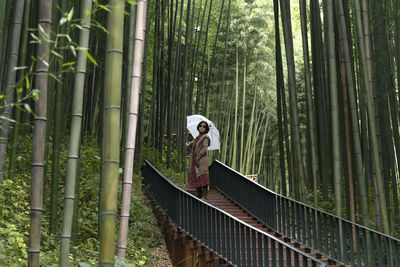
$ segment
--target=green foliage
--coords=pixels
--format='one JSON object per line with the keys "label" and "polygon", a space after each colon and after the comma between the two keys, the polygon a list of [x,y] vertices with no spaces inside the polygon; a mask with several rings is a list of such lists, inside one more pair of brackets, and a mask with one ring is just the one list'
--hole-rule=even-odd
{"label": "green foliage", "polygon": [[22,264],[27,258],[27,237],[29,233],[29,193],[28,187],[29,175],[24,175],[18,180],[5,179],[0,192],[0,215],[2,219],[0,221],[0,265],[3,266],[18,265],[18,263]]}
{"label": "green foliage", "polygon": [[[25,266],[27,259],[27,251],[29,232],[30,216],[29,218],[31,155],[31,136],[27,135],[19,140],[18,147],[17,168],[14,177],[5,179],[0,192],[0,266]],[[78,233],[77,240],[72,243],[71,248],[70,261],[72,266],[96,266],[98,261],[99,243],[97,239],[98,219],[98,201],[100,177],[100,161],[98,145],[95,139],[84,138],[81,148],[80,175],[79,210]],[[149,262],[153,261],[154,255],[150,254],[149,249],[163,243],[163,237],[146,199],[141,190],[141,175],[135,174],[133,178],[134,182],[131,206],[126,260],[117,259],[115,266],[149,266]],[[49,233],[49,216],[46,212],[49,208],[49,196],[51,168],[48,167],[44,186],[45,194],[44,204],[45,212],[42,221],[42,234],[41,265],[46,266],[57,266],[59,253],[60,239],[60,233],[53,237]],[[61,152],[60,181],[60,192],[63,192],[64,180],[66,171],[67,153],[67,143],[64,139]],[[63,200],[60,196],[59,201],[60,211],[57,229],[61,230],[61,224]],[[51,167],[51,160],[46,163]],[[51,150],[49,150],[49,160],[51,157]],[[119,190],[123,190],[121,184]]]}

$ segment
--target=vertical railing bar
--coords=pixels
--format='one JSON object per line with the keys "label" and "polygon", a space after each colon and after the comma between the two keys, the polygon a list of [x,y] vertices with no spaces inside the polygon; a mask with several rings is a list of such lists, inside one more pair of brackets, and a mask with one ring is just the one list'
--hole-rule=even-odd
{"label": "vertical railing bar", "polygon": [[350,244],[347,244],[347,241],[350,240],[350,243],[351,243],[352,240],[351,239],[347,239],[347,226],[346,228],[347,223],[340,220],[340,224],[339,227],[341,227],[343,232],[342,235],[342,241],[343,241],[341,245],[341,253],[343,260],[343,261],[346,265],[348,262],[348,247]]}
{"label": "vertical railing bar", "polygon": [[294,206],[294,210],[295,218],[296,218],[294,223],[295,229],[294,227],[295,231],[294,230],[293,234],[298,242],[301,243],[302,241],[302,225],[300,212],[300,208],[298,204],[296,203],[292,203],[296,206]]}
{"label": "vertical railing bar", "polygon": [[[263,235],[262,240],[263,240],[264,256],[264,261],[265,267],[269,267],[270,256],[269,249],[269,240],[270,240],[267,236]],[[272,266],[274,266],[273,264]]]}
{"label": "vertical railing bar", "polygon": [[393,240],[394,241],[390,241],[393,242],[392,246],[390,246],[394,249],[393,250],[394,263],[396,267],[400,267],[400,242],[398,242],[398,243]]}
{"label": "vertical railing bar", "polygon": [[262,234],[258,232],[257,235],[257,240],[258,256],[258,262],[257,266],[259,267],[263,267],[263,254],[262,256],[263,252],[263,244],[262,240],[263,236]]}
{"label": "vertical railing bar", "polygon": [[231,228],[231,220],[232,220],[229,216],[227,219],[227,229],[226,233],[227,243],[227,258],[231,259],[232,257],[232,252],[231,237],[231,233],[232,229]]}
{"label": "vertical railing bar", "polygon": [[226,223],[225,221],[226,217],[223,213],[221,219],[221,252],[226,255],[226,242],[225,238],[226,232]]}
{"label": "vertical railing bar", "polygon": [[277,206],[277,226],[278,232],[282,232],[282,228],[281,215],[282,217],[281,212],[282,214],[281,209],[281,201],[280,203],[281,198],[277,196],[277,202],[276,200]]}
{"label": "vertical railing bar", "polygon": [[319,249],[317,248],[321,249],[317,246],[319,246],[318,238],[317,227],[317,221],[316,219],[317,215],[317,211],[310,210],[310,216],[312,216],[312,235],[312,243],[314,246],[314,248]]}
{"label": "vertical railing bar", "polygon": [[279,266],[284,266],[283,255],[283,247],[281,243],[278,243],[278,247],[279,261]]}
{"label": "vertical railing bar", "polygon": [[294,265],[295,267],[299,267],[300,262],[299,261],[299,253],[295,251],[293,254],[294,254],[293,258],[294,256]]}
{"label": "vertical railing bar", "polygon": [[378,258],[379,267],[380,266],[384,266],[383,261],[383,255],[382,251],[383,247],[381,238],[378,235],[376,238],[377,242]]}
{"label": "vertical railing bar", "polygon": [[274,222],[273,223],[273,228],[276,232],[277,226],[276,218],[275,214],[277,213],[276,210],[279,207],[275,206],[277,205],[276,200],[276,196],[270,194],[270,197],[272,201],[271,201],[273,208],[273,213],[272,215],[274,216],[271,216],[270,221]]}
{"label": "vertical railing bar", "polygon": [[361,266],[361,251],[362,243],[359,241],[361,241],[360,230],[359,228],[356,228],[355,232],[356,234],[356,251],[358,266]]}
{"label": "vertical railing bar", "polygon": [[336,230],[336,236],[335,238],[331,238],[331,242],[332,246],[335,246],[335,241],[336,239],[337,255],[337,259],[340,261],[342,261],[343,257],[342,252],[342,245],[343,245],[341,241],[342,236],[340,232],[340,223],[341,223],[339,219],[333,218],[331,216],[331,220]]}
{"label": "vertical railing bar", "polygon": [[355,257],[354,248],[354,244],[353,240],[354,240],[353,234],[353,229],[352,224],[345,224],[348,225],[349,240],[350,250],[350,258],[351,266],[355,266]]}
{"label": "vertical railing bar", "polygon": [[290,204],[289,200],[285,199],[284,202],[285,200],[285,210],[286,208],[285,217],[286,229],[286,233],[284,233],[288,236],[290,236],[290,224],[289,207],[289,202]]}
{"label": "vertical railing bar", "polygon": [[312,241],[311,232],[312,227],[313,229],[312,218],[310,218],[310,208],[306,207],[305,210],[305,214],[307,222],[306,224],[307,226],[307,236],[306,234],[307,243],[306,243],[308,247],[312,247],[312,244],[311,239]]}
{"label": "vertical railing bar", "polygon": [[[330,237],[330,244],[331,254],[333,258],[340,257],[340,252],[338,249],[337,251],[335,250],[340,248],[339,247],[340,241],[337,239],[341,237],[340,236],[338,228],[338,224],[336,224],[334,219],[331,217],[329,217],[329,223],[331,236]],[[335,240],[338,240],[337,244],[339,245],[335,246],[334,242]]]}
{"label": "vertical railing bar", "polygon": [[245,266],[252,266],[251,263],[252,249],[251,246],[251,229],[247,227],[245,228],[246,232],[246,255],[247,265]]}
{"label": "vertical railing bar", "polygon": [[376,252],[375,248],[378,244],[375,246],[374,235],[372,232],[368,231],[367,230],[367,234],[369,241],[370,239],[370,248],[368,250],[368,255],[371,255],[371,264],[376,264],[377,259],[376,258]]}
{"label": "vertical railing bar", "polygon": [[296,203],[293,201],[291,201],[291,208],[290,212],[291,212],[290,216],[291,220],[291,226],[292,236],[294,240],[298,240],[297,236],[295,236],[296,234],[296,226],[298,218],[296,216],[295,211]]}
{"label": "vertical railing bar", "polygon": [[308,259],[304,254],[302,257],[302,266],[305,267],[303,266],[308,266]]}
{"label": "vertical railing bar", "polygon": [[387,262],[387,266],[392,266],[391,253],[390,243],[388,242],[390,242],[387,237],[382,237],[383,239],[383,241],[385,245],[386,258]]}
{"label": "vertical railing bar", "polygon": [[276,265],[276,259],[277,253],[275,243],[276,241],[272,239],[270,239],[271,243],[271,253],[272,265],[270,266],[275,267]]}
{"label": "vertical railing bar", "polygon": [[[365,231],[359,232],[359,234],[364,236],[364,246],[362,247],[363,249],[362,254],[363,252],[364,256],[365,266],[369,266],[368,249],[369,251],[368,244],[368,237],[367,230],[363,230]],[[360,256],[361,258],[361,253]]]}
{"label": "vertical railing bar", "polygon": [[245,236],[245,227],[242,223],[240,226],[241,242],[241,257],[242,265],[240,266],[246,266],[246,250],[245,241],[246,243]]}
{"label": "vertical railing bar", "polygon": [[285,251],[286,253],[286,265],[287,267],[291,267],[292,266],[291,251],[287,246]]}
{"label": "vertical railing bar", "polygon": [[317,224],[316,222],[318,229],[318,235],[319,247],[320,251],[325,252],[323,244],[324,244],[323,239],[323,235],[322,230],[324,226],[324,222],[323,214],[321,214],[318,210],[317,212]]}
{"label": "vertical railing bar", "polygon": [[303,207],[301,204],[300,209],[302,224],[302,242],[303,244],[307,244],[306,235],[306,225],[305,220],[306,222],[305,214],[305,210],[304,205]]}
{"label": "vertical railing bar", "polygon": [[330,254],[329,253],[329,247],[328,243],[329,245],[328,228],[327,230],[328,226],[328,220],[325,215],[326,214],[322,214],[323,218],[323,222],[324,226],[323,230],[324,242],[325,250],[324,252],[329,255],[333,255],[332,256],[334,259],[334,255]]}
{"label": "vertical railing bar", "polygon": [[252,247],[252,265],[250,266],[257,266],[257,235],[256,231],[252,230],[251,229]]}
{"label": "vertical railing bar", "polygon": [[314,261],[312,261],[312,267],[317,267],[316,262]]}
{"label": "vertical railing bar", "polygon": [[238,222],[235,222],[235,226],[236,242],[236,251],[237,263],[240,264],[242,263],[240,261],[242,257],[241,252],[242,254],[241,243],[241,228]]}

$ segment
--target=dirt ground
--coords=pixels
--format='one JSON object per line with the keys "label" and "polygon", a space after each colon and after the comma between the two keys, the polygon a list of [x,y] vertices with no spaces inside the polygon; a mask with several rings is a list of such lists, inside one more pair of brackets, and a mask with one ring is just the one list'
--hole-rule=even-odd
{"label": "dirt ground", "polygon": [[152,256],[152,267],[172,267],[172,264],[169,255],[169,253],[166,247],[165,243],[164,243],[160,245],[149,249]]}

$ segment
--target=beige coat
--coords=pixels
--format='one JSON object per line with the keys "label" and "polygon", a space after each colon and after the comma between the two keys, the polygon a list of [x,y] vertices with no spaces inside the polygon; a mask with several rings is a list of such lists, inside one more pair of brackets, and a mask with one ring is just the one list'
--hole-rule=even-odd
{"label": "beige coat", "polygon": [[195,151],[192,151],[190,161],[192,163],[194,158],[195,167],[196,179],[200,179],[200,176],[204,174],[208,174],[209,161],[208,154],[208,147],[210,144],[210,139],[208,135],[204,134],[197,143]]}

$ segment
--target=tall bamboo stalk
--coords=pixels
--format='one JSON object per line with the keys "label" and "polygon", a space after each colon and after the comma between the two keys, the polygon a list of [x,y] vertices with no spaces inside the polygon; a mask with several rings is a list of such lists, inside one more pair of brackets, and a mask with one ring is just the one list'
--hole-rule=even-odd
{"label": "tall bamboo stalk", "polygon": [[231,167],[236,170],[237,157],[236,159],[237,149],[237,134],[238,114],[238,101],[239,87],[238,83],[239,77],[238,78],[239,73],[238,66],[238,45],[236,42],[236,68],[235,87],[235,116],[233,134],[233,154],[231,160]]}
{"label": "tall bamboo stalk", "polygon": [[137,4],[136,26],[135,35],[135,41],[134,62],[132,76],[132,81],[128,128],[126,148],[125,151],[125,167],[123,185],[121,214],[119,236],[118,235],[117,255],[123,258],[125,257],[128,233],[129,214],[130,208],[133,169],[133,165],[137,127],[139,104],[139,96],[142,74],[142,68],[144,48],[144,41],[146,30],[145,26],[146,24],[146,0],[140,0]]}
{"label": "tall bamboo stalk", "polygon": [[318,207],[318,199],[317,192],[318,188],[319,172],[319,165],[317,153],[317,146],[316,131],[315,120],[314,115],[315,111],[312,93],[311,76],[309,56],[307,25],[306,2],[305,0],[300,0],[300,6],[301,26],[303,49],[304,67],[304,71],[306,92],[307,112],[308,130],[310,138],[310,144],[311,164],[313,183],[314,205],[316,207]]}
{"label": "tall bamboo stalk", "polygon": [[[260,155],[259,160],[258,172],[256,173],[260,174],[261,172],[262,160],[263,158],[266,135],[268,130],[269,124],[269,117],[267,117],[267,120],[264,126],[264,130],[262,142]],[[282,180],[282,184],[284,185],[285,184]],[[283,158],[283,155],[282,156]]]}
{"label": "tall bamboo stalk", "polygon": [[9,60],[7,79],[5,91],[4,108],[1,121],[0,138],[0,188],[3,181],[5,160],[7,151],[8,139],[10,131],[12,116],[13,105],[15,92],[16,90],[15,86],[16,82],[16,72],[15,67],[17,67],[18,62],[19,50],[21,31],[25,0],[17,0],[16,5],[13,24],[12,35]]}
{"label": "tall bamboo stalk", "polygon": [[336,212],[338,216],[342,216],[342,191],[341,187],[342,171],[341,152],[340,145],[340,131],[339,118],[338,89],[336,61],[335,41],[334,22],[333,18],[334,14],[334,8],[332,0],[327,0],[328,19],[327,17],[328,25],[328,46],[329,52],[328,56],[329,60],[330,91],[331,101],[332,129],[333,150],[334,170],[334,180],[335,188],[334,186],[335,196]]}
{"label": "tall bamboo stalk", "polygon": [[229,0],[227,15],[227,25],[225,35],[224,53],[223,60],[222,78],[221,85],[219,95],[219,99],[218,103],[219,103],[218,117],[217,121],[217,125],[220,125],[221,121],[221,115],[222,101],[222,97],[224,92],[225,84],[226,64],[227,45],[227,41],[229,36],[230,18],[230,14],[231,2],[233,0]]}
{"label": "tall bamboo stalk", "polygon": [[[58,194],[59,196],[58,188],[59,184],[60,160],[61,138],[63,134],[62,127],[64,119],[62,119],[64,106],[63,99],[63,86],[65,82],[64,77],[62,70],[63,58],[58,58],[57,63],[58,73],[57,77],[59,80],[56,84],[54,116],[53,139],[53,153],[52,166],[51,185],[50,226],[49,226],[51,234],[56,234],[56,230],[58,215]],[[67,9],[66,1],[62,1],[60,9],[63,16],[65,16]],[[65,23],[59,27],[58,34],[66,34],[67,25]],[[64,47],[66,42],[66,38],[60,38],[59,43],[60,47]],[[62,53],[63,57],[65,57],[65,53]]]}
{"label": "tall bamboo stalk", "polygon": [[[275,32],[275,57],[276,79],[277,108],[278,130],[279,156],[280,160],[280,174],[282,185],[282,194],[285,195],[287,194],[286,185],[286,176],[285,155],[284,146],[283,115],[282,117],[283,101],[287,101],[281,96],[285,89],[284,86],[283,66],[282,62],[281,47],[280,39],[279,18],[279,5],[278,0],[273,1],[274,10]],[[289,175],[291,175],[290,168],[289,171]],[[261,165],[261,159],[260,157],[260,167]],[[290,166],[290,162],[288,162],[288,166]]]}
{"label": "tall bamboo stalk", "polygon": [[[127,60],[126,83],[126,87],[125,87],[123,103],[124,103],[123,112],[123,121],[121,137],[123,147],[126,146],[126,142],[127,136],[126,136],[129,118],[130,97],[131,91],[132,78],[131,78],[133,66],[134,48],[135,37],[136,9],[136,5],[131,4],[129,7],[130,9],[129,23],[128,32],[129,30],[128,37],[128,55]],[[125,156],[125,151],[121,148],[120,158],[121,156],[121,164],[125,164],[124,154]],[[120,166],[123,168],[123,165]]]}
{"label": "tall bamboo stalk", "polygon": [[240,159],[239,172],[242,173],[243,173],[244,161],[244,141],[245,115],[245,106],[246,86],[246,52],[244,55],[243,80],[243,84],[242,103],[242,110],[241,135],[240,154]]}
{"label": "tall bamboo stalk", "polygon": [[30,232],[29,236],[28,257],[28,266],[33,267],[38,267],[40,264],[40,256],[41,224],[43,209],[43,191],[44,169],[45,140],[46,136],[47,108],[48,64],[49,60],[50,48],[49,44],[51,27],[51,14],[52,0],[40,0],[38,7],[38,25],[41,32],[39,36],[40,40],[36,52],[37,64],[35,72],[34,85],[39,91],[39,99],[35,102],[34,113],[35,111],[32,149],[33,153],[32,157],[31,198]]}
{"label": "tall bamboo stalk", "polygon": [[[13,177],[16,164],[17,150],[17,141],[19,137],[20,124],[22,119],[21,112],[19,108],[14,108],[14,114],[16,123],[13,128],[12,138],[10,148],[9,171],[10,177]],[[21,42],[20,40],[21,46],[19,60],[19,66],[25,66],[26,62],[26,53],[28,42],[28,34],[30,14],[31,0],[26,0],[25,2],[23,19],[24,18],[23,24],[23,28],[21,38]],[[18,77],[16,81],[21,83],[22,92],[17,91],[17,101],[23,93],[25,85],[24,77],[25,77],[26,70],[19,70]]]}
{"label": "tall bamboo stalk", "polygon": [[81,2],[81,16],[82,20],[81,25],[81,30],[79,40],[79,48],[76,69],[74,80],[74,89],[72,106],[70,138],[69,139],[69,149],[67,165],[67,171],[64,198],[64,213],[62,227],[61,242],[59,264],[61,266],[69,266],[70,241],[71,239],[72,223],[74,207],[76,183],[79,165],[79,155],[81,135],[83,108],[84,85],[86,75],[87,57],[84,51],[88,51],[92,6],[92,0],[85,0]]}
{"label": "tall bamboo stalk", "polygon": [[302,191],[304,187],[304,181],[305,177],[301,144],[300,129],[298,116],[297,95],[297,89],[295,75],[295,66],[293,49],[293,45],[290,10],[290,5],[288,0],[280,0],[280,5],[282,12],[282,21],[285,44],[287,65],[288,69],[289,98],[290,108],[290,127],[291,139],[293,162],[293,175],[295,195],[297,199],[301,200],[303,196]]}
{"label": "tall bamboo stalk", "polygon": [[109,7],[111,11],[108,15],[108,30],[106,56],[105,75],[103,127],[102,154],[102,165],[101,186],[99,215],[100,219],[99,226],[100,243],[99,266],[114,266],[115,229],[117,206],[117,193],[119,174],[120,118],[121,89],[122,71],[123,43],[124,10],[125,0],[109,0]]}
{"label": "tall bamboo stalk", "polygon": [[366,188],[365,175],[363,169],[362,153],[361,148],[360,133],[359,129],[358,120],[355,91],[353,79],[354,75],[352,70],[351,63],[349,48],[350,48],[347,29],[344,15],[343,2],[338,0],[338,9],[340,21],[340,25],[344,44],[343,45],[344,59],[345,63],[347,91],[350,109],[351,120],[352,136],[352,141],[354,149],[355,160],[356,166],[357,184],[359,185],[359,199],[363,224],[368,227],[369,223],[368,216],[368,204]]}
{"label": "tall bamboo stalk", "polygon": [[356,31],[359,42],[360,56],[360,62],[362,74],[363,84],[365,88],[366,99],[367,103],[367,113],[368,117],[369,127],[371,142],[371,147],[374,165],[375,166],[376,174],[377,185],[379,196],[380,204],[382,215],[382,219],[384,231],[385,234],[389,234],[390,231],[387,213],[386,202],[383,183],[382,171],[379,152],[377,132],[377,126],[375,116],[375,110],[373,100],[372,88],[370,86],[367,64],[366,48],[363,36],[361,13],[360,4],[359,0],[354,0],[354,5],[356,20]]}

